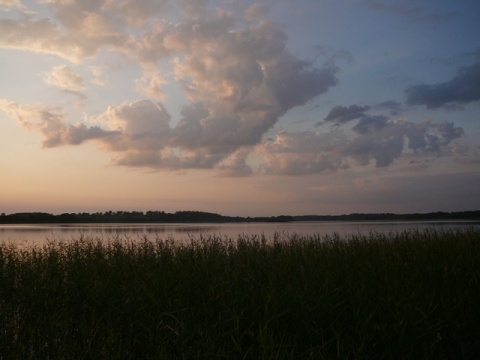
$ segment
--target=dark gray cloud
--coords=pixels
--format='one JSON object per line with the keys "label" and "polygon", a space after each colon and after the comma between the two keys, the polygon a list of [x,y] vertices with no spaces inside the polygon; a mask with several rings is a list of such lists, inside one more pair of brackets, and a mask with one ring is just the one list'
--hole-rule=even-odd
{"label": "dark gray cloud", "polygon": [[433,109],[448,106],[457,106],[480,100],[480,59],[475,64],[460,68],[455,76],[450,81],[432,85],[423,84],[412,86],[406,89],[407,100],[407,104],[412,105],[424,105],[428,108]]}
{"label": "dark gray cloud", "polygon": [[323,93],[327,92],[329,88],[337,84],[339,80],[335,77],[339,69],[334,66],[327,66],[321,69],[315,68],[308,62],[297,59],[290,54],[286,53],[272,66],[269,66],[267,72],[266,83],[274,94],[282,108],[283,113],[296,106],[303,105],[309,100]]}
{"label": "dark gray cloud", "polygon": [[357,119],[365,115],[365,112],[371,108],[368,106],[351,105],[347,107],[345,106],[335,106],[328,114],[324,119],[324,121],[329,122],[334,122],[338,124],[342,124],[352,120]]}

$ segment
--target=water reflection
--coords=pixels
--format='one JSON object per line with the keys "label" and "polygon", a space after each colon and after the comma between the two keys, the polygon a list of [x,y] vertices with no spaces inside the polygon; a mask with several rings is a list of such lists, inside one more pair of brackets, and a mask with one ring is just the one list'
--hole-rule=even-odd
{"label": "water reflection", "polygon": [[68,224],[0,225],[0,242],[29,243],[42,243],[47,240],[67,240],[82,237],[87,237],[105,239],[113,238],[118,236],[133,239],[147,237],[153,239],[164,239],[173,238],[180,241],[194,239],[203,236],[215,235],[224,238],[236,239],[240,236],[262,235],[271,240],[275,236],[281,235],[281,238],[287,238],[291,235],[317,235],[321,236],[336,233],[341,236],[351,234],[367,235],[371,232],[385,233],[412,230],[424,231],[426,229],[444,230],[469,227],[480,228],[480,221],[432,221],[424,222],[420,221],[412,222],[404,221],[390,222],[386,221],[368,222],[335,222],[301,222],[279,223],[233,223],[211,224],[93,224]]}
{"label": "water reflection", "polygon": [[100,234],[105,233],[109,234],[124,233],[159,233],[174,232],[183,233],[214,232],[220,230],[221,226],[208,224],[204,225],[185,225],[169,224],[165,225],[149,224],[54,224],[26,225],[0,225],[0,233],[39,233],[43,232],[68,233],[91,233]]}

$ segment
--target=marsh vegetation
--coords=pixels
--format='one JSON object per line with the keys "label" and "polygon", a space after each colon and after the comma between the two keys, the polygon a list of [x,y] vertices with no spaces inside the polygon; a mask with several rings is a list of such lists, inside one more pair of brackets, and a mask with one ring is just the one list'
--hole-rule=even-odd
{"label": "marsh vegetation", "polygon": [[268,241],[260,236],[247,236],[231,239],[212,236],[193,239],[188,243],[157,239],[130,240],[123,238],[98,239],[83,238],[24,248],[5,243],[0,245],[0,359],[354,359],[478,359],[480,355],[480,230],[468,229],[445,231],[413,231],[389,234],[310,236]]}

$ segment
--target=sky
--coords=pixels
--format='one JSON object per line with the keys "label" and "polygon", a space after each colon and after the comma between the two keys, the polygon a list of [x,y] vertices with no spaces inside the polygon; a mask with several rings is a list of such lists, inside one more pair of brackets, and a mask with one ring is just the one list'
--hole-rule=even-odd
{"label": "sky", "polygon": [[118,211],[165,211],[198,210],[236,216],[317,215],[358,213],[400,213],[480,210],[480,1],[469,0],[133,0],[0,0],[0,213],[43,211],[48,213]]}

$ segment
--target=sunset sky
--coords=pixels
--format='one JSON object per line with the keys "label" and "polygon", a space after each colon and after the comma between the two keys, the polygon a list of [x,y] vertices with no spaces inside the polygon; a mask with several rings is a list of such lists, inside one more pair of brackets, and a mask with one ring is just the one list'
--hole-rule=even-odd
{"label": "sunset sky", "polygon": [[391,212],[395,213],[480,210],[480,0],[467,0],[217,0],[0,0],[0,213],[40,211],[54,213],[115,210],[162,211],[196,210],[243,216]]}

